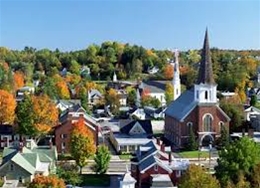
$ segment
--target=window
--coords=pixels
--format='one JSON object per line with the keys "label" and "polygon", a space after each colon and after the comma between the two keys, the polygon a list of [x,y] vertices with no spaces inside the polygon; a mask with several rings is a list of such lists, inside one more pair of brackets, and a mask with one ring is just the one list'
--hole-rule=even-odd
{"label": "window", "polygon": [[61,134],[61,138],[63,139],[67,138],[67,135],[65,134]]}
{"label": "window", "polygon": [[220,121],[219,124],[219,129],[221,132],[224,127],[225,129],[224,125],[224,122]]}
{"label": "window", "polygon": [[158,164],[154,165],[154,170],[157,171],[158,171],[158,165],[156,165]]}
{"label": "window", "polygon": [[188,122],[187,125],[188,129],[189,128],[193,126],[193,123],[192,122]]}
{"label": "window", "polygon": [[134,152],[135,150],[135,145],[129,145],[129,152]]}
{"label": "window", "polygon": [[205,116],[204,114],[203,122],[204,128],[204,132],[212,132],[212,125],[213,119],[211,114],[206,114]]}
{"label": "window", "polygon": [[197,89],[196,94],[196,98],[199,99],[199,91]]}
{"label": "window", "polygon": [[63,150],[64,148],[65,150],[65,142],[62,142],[61,146]]}
{"label": "window", "polygon": [[178,170],[176,172],[176,177],[180,177],[181,176],[181,172],[182,171]]}
{"label": "window", "polygon": [[208,99],[208,91],[205,91],[205,99]]}
{"label": "window", "polygon": [[14,171],[14,165],[12,164],[10,164],[10,171]]}
{"label": "window", "polygon": [[120,151],[123,152],[127,152],[127,146],[120,146]]}
{"label": "window", "polygon": [[22,177],[20,175],[19,179],[19,183],[22,183]]}

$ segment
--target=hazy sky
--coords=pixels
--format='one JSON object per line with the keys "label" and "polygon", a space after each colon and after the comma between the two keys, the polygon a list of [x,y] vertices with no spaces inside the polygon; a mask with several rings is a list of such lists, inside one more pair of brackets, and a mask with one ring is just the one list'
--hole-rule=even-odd
{"label": "hazy sky", "polygon": [[82,49],[93,43],[100,44],[105,41],[110,40],[133,44],[141,45],[147,48],[165,49],[170,48],[178,48],[181,50],[201,48],[206,26],[209,31],[210,46],[227,49],[260,49],[260,0],[169,0],[147,0],[143,1],[139,0],[98,0],[94,1],[86,0],[32,0],[28,1],[24,0],[0,0],[0,46],[5,46],[14,49],[22,49],[26,46],[30,46],[38,48],[48,48],[53,49],[58,48],[62,50],[71,50]]}

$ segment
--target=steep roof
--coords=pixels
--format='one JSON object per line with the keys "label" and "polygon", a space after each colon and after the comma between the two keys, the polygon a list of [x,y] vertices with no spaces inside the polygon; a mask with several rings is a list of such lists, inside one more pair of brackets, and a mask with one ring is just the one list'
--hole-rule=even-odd
{"label": "steep roof", "polygon": [[129,132],[137,122],[139,123],[146,133],[147,134],[153,134],[151,122],[150,120],[133,120],[135,121],[131,121],[131,122],[126,124],[122,127],[120,128],[120,132],[125,134],[129,134]]}
{"label": "steep roof", "polygon": [[187,90],[183,93],[174,101],[171,102],[165,112],[166,115],[173,117],[178,120],[180,121],[184,120],[184,118],[188,115],[190,111],[196,107],[197,103],[194,99],[194,89],[190,89],[192,90]]}
{"label": "steep roof", "polygon": [[201,60],[199,72],[197,83],[198,84],[202,83],[205,84],[215,84],[215,83],[213,75],[212,63],[211,61],[210,50],[208,36],[208,30],[206,29],[204,41],[203,48],[201,54]]}

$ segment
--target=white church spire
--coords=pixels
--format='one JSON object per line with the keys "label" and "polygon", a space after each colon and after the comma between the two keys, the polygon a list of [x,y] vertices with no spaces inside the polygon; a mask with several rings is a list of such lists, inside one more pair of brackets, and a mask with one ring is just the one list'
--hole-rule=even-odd
{"label": "white church spire", "polygon": [[174,73],[172,82],[174,91],[174,94],[173,99],[175,100],[180,96],[181,92],[181,85],[180,78],[179,65],[179,61],[178,56],[179,58],[179,53],[177,49],[176,49],[174,53],[175,59],[175,63],[173,64],[174,68]]}
{"label": "white church spire", "polygon": [[113,81],[113,82],[117,82],[117,76],[114,70]]}

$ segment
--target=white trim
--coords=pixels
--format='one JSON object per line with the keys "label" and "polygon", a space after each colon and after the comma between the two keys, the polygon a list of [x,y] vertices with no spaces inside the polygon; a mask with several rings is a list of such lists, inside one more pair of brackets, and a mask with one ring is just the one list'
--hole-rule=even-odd
{"label": "white trim", "polygon": [[144,134],[146,133],[144,129],[142,127],[138,121],[134,124],[134,125],[129,132],[130,135],[134,135],[138,133],[135,133],[134,131],[138,126],[141,131],[140,133],[137,134]]}

